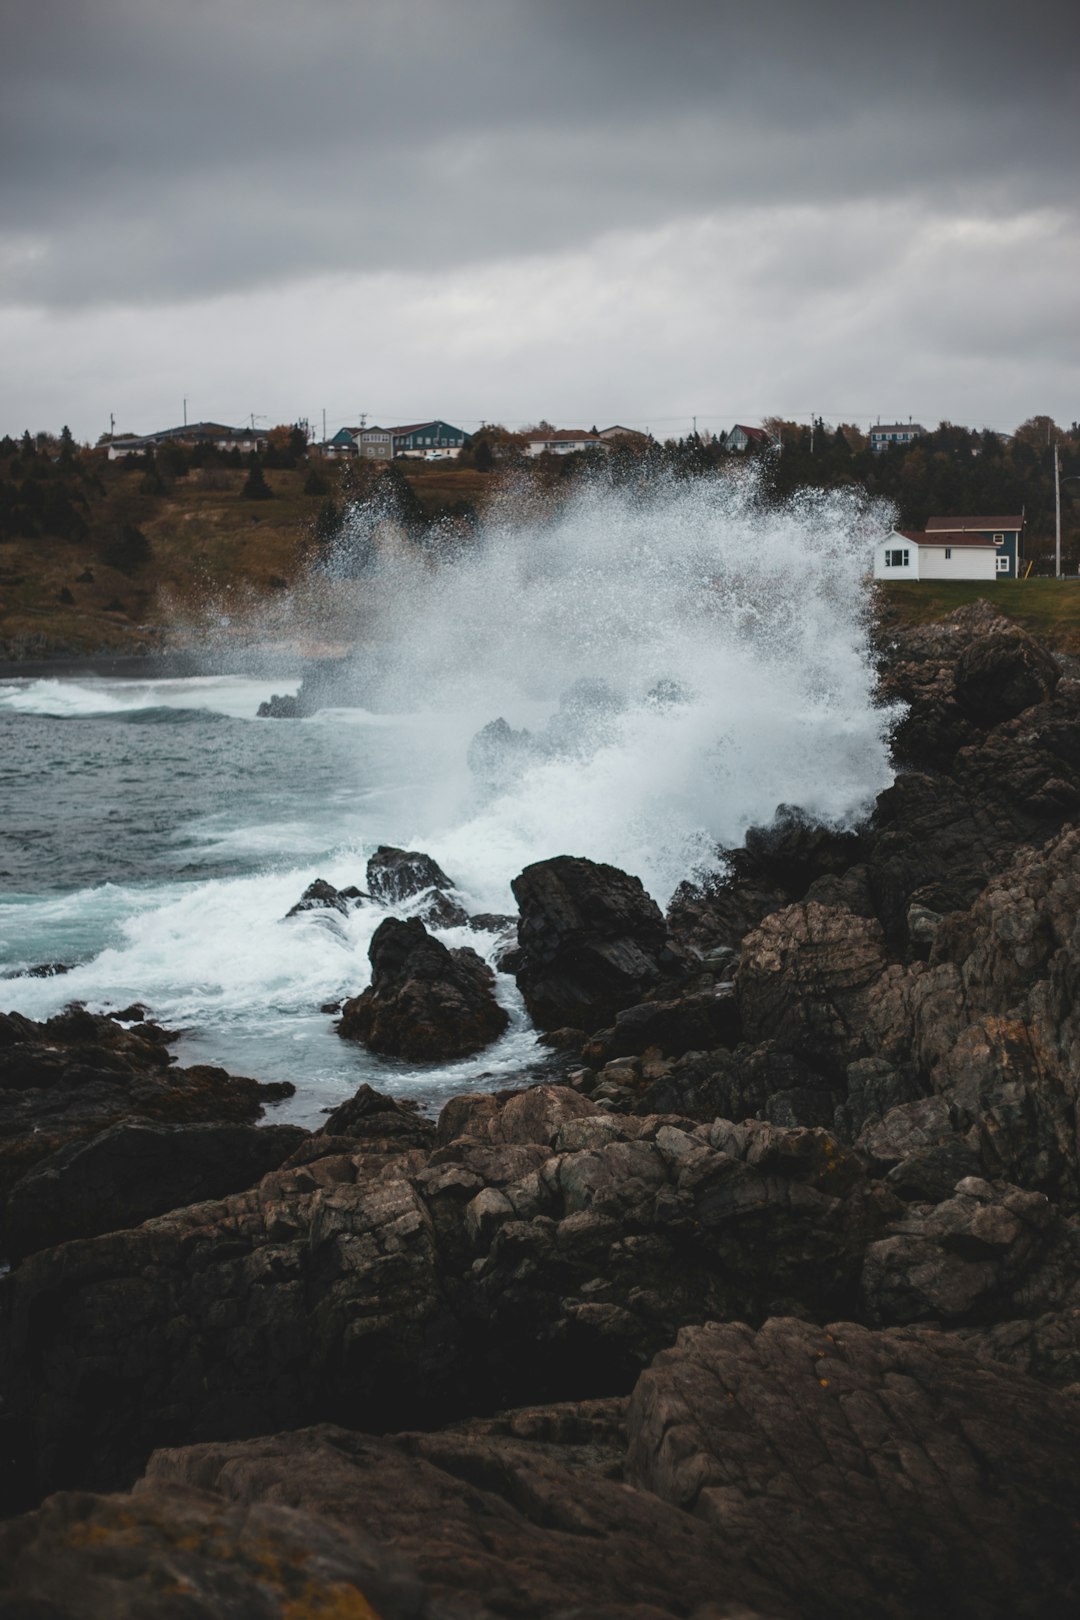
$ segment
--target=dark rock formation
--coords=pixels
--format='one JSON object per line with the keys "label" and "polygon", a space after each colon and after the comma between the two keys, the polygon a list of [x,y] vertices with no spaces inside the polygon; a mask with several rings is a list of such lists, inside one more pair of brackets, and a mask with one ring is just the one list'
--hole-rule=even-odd
{"label": "dark rock formation", "polygon": [[682,966],[668,945],[664,918],[639,881],[613,867],[564,855],[529,866],[512,882],[520,913],[519,932],[520,959],[514,972],[533,1021],[542,1029],[571,1026],[593,1030],[611,1023],[618,1012],[642,1000],[646,991],[657,988],[664,975]]}
{"label": "dark rock formation", "polygon": [[349,899],[326,880],[316,878],[305,890],[299,901],[290,908],[285,916],[290,917],[311,912],[332,912],[342,915],[348,915],[350,908]]}
{"label": "dark rock formation", "polygon": [[256,717],[265,718],[298,719],[306,716],[296,695],[281,695],[274,693],[270,699],[259,704]]}
{"label": "dark rock formation", "polygon": [[128,1030],[112,1019],[74,1007],[40,1025],[17,1014],[0,1015],[0,1208],[19,1179],[70,1143],[83,1142],[122,1121],[142,1120],[163,1124],[195,1124],[210,1121],[251,1124],[262,1114],[264,1105],[292,1094],[291,1083],[264,1085],[211,1066],[174,1067],[167,1044],[174,1036],[145,1018]]}
{"label": "dark rock formation", "polygon": [[465,926],[469,920],[466,912],[450,895],[454,884],[431,857],[421,852],[404,850],[388,846],[380,846],[367,864],[367,884],[372,898],[382,905],[395,906],[428,893],[428,898],[417,914],[422,921],[434,927],[446,928]]}
{"label": "dark rock formation", "polygon": [[983,1365],[941,1333],[772,1319],[757,1332],[739,1323],[690,1328],[638,1378],[632,1397],[528,1408],[441,1432],[373,1436],[326,1425],[237,1443],[216,1442],[157,1452],[130,1497],[64,1495],[0,1529],[0,1602],[10,1614],[64,1614],[74,1620],[322,1615],[438,1620],[454,1614],[534,1620],[588,1614],[615,1620],[780,1620],[923,1620],[1070,1620],[1080,1598],[1076,1530],[1080,1506],[1080,1409],[1075,1402],[999,1366]]}
{"label": "dark rock formation", "polygon": [[15,1183],[8,1197],[5,1216],[7,1254],[10,1259],[65,1241],[134,1225],[169,1210],[229,1194],[254,1184],[269,1170],[277,1168],[308,1136],[301,1127],[230,1124],[165,1125],[126,1120],[88,1138],[77,1138],[35,1166]]}
{"label": "dark rock formation", "polygon": [[375,1052],[423,1061],[463,1057],[482,1049],[505,1031],[510,1018],[494,997],[494,974],[470,948],[451,950],[428,934],[421,920],[388,918],[376,930],[369,949],[373,980],[366,990],[344,1004],[338,1032],[345,1038],[360,1040]]}

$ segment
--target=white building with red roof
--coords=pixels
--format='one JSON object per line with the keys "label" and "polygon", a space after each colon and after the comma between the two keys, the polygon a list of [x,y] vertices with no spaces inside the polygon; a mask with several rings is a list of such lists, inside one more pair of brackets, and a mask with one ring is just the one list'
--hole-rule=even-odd
{"label": "white building with red roof", "polygon": [[981,534],[920,532],[895,530],[875,547],[874,578],[884,580],[992,580],[999,576],[997,562],[999,551],[993,540]]}

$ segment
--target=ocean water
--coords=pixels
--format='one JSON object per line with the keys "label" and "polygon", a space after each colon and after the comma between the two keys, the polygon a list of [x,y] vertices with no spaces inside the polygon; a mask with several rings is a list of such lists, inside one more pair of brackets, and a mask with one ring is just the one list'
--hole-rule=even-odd
{"label": "ocean water", "polygon": [[[812,497],[766,516],[750,482],[664,487],[633,495],[593,489],[555,516],[508,506],[456,560],[436,568],[380,530],[381,561],[363,583],[365,624],[376,620],[379,657],[361,708],[327,709],[302,722],[257,720],[256,709],[272,691],[295,691],[299,676],[270,682],[217,674],[178,679],[0,678],[0,1007],[41,1019],[72,1000],[114,1010],[140,999],[160,1021],[183,1031],[178,1057],[297,1084],[297,1096],[276,1114],[311,1124],[364,1081],[435,1107],[458,1090],[511,1083],[540,1053],[512,980],[500,975],[497,993],[512,1014],[508,1034],[479,1058],[439,1067],[382,1060],[338,1038],[320,1004],[358,992],[368,980],[367,946],[384,910],[365,905],[346,918],[284,915],[314,877],[363,887],[365,860],[380,842],[429,850],[457,884],[469,911],[513,911],[509,882],[527,862],[565,852],[609,861],[637,874],[662,905],[682,876],[716,865],[716,852],[788,801],[841,825],[858,819],[887,780],[889,714],[875,707],[866,633],[866,563],[886,517],[854,494]],[[350,573],[348,543],[313,587],[296,592],[298,620]],[[458,929],[442,937],[491,953],[495,938]],[[56,978],[20,977],[29,966],[51,960],[74,965]],[[506,723],[492,742],[476,746],[477,732],[499,718]]]}

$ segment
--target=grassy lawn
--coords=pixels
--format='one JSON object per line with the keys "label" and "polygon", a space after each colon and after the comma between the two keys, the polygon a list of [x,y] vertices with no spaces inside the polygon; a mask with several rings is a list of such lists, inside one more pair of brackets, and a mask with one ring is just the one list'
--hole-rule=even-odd
{"label": "grassy lawn", "polygon": [[957,607],[984,598],[1012,620],[1058,649],[1080,654],[1080,580],[1030,579],[1026,580],[978,581],[905,581],[878,585],[881,600],[901,623],[926,623],[937,621]]}

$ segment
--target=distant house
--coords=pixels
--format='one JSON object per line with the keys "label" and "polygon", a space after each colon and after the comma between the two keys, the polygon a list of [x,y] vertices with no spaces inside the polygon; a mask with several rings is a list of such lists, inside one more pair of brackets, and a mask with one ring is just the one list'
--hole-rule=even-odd
{"label": "distant house", "polygon": [[908,445],[927,431],[922,425],[909,421],[908,423],[878,424],[870,429],[870,446],[873,451],[881,451],[894,445]]}
{"label": "distant house", "polygon": [[926,525],[928,533],[949,543],[980,540],[995,549],[995,572],[999,577],[1018,578],[1022,556],[1022,535],[1025,517],[1021,514],[1002,516],[937,516],[929,518]]}
{"label": "distant house", "polygon": [[997,577],[998,549],[992,541],[979,534],[951,534],[895,530],[875,547],[874,578],[885,580],[991,580]]}
{"label": "distant house", "polygon": [[[563,455],[595,449],[607,450],[611,447],[603,435],[582,429],[533,429],[525,434],[526,453],[532,458],[546,454]],[[609,434],[613,432],[623,430],[608,430]]]}
{"label": "distant house", "polygon": [[617,439],[626,439],[644,442],[648,441],[650,434],[616,424],[599,431],[599,439],[609,441]]}
{"label": "distant house", "polygon": [[357,449],[357,437],[360,432],[359,428],[343,427],[321,446],[324,454],[331,458],[337,459],[355,454]]}
{"label": "distant house", "polygon": [[471,437],[468,433],[441,420],[435,420],[399,426],[383,430],[371,430],[389,435],[393,456],[426,459],[438,459],[457,456]]}
{"label": "distant house", "polygon": [[765,429],[740,424],[736,424],[730,431],[722,436],[722,445],[724,449],[742,453],[752,449],[757,450],[772,448],[775,441]]}
{"label": "distant house", "polygon": [[246,453],[263,449],[268,442],[266,436],[253,429],[235,428],[213,422],[202,422],[158,431],[153,434],[112,441],[109,445],[109,460],[115,460],[131,454],[144,454],[168,443],[191,448],[202,445],[210,445],[219,450],[239,450]]}
{"label": "distant house", "polygon": [[359,454],[363,459],[388,460],[393,458],[393,439],[391,430],[380,426],[371,426],[356,430],[356,441]]}

